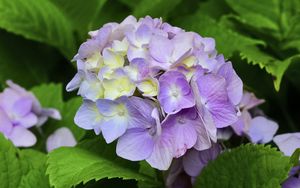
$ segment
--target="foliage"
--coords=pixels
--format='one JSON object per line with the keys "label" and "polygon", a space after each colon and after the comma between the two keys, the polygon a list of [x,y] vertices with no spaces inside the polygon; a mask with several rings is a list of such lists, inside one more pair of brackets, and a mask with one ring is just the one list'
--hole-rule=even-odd
{"label": "foliage", "polygon": [[[121,178],[125,180],[131,179],[139,181],[146,181],[149,183],[153,183],[150,178],[144,175],[140,174],[136,171],[129,169],[116,162],[114,156],[105,157],[105,151],[102,151],[102,155],[96,155],[95,153],[79,148],[60,148],[49,154],[48,160],[47,161],[48,165],[47,174],[49,174],[51,186],[52,185],[59,188],[70,187],[78,184],[83,182],[84,184],[91,180],[95,180],[97,181],[106,178]],[[64,176],[64,178],[60,177]]]}
{"label": "foliage", "polygon": [[[196,182],[196,187],[204,187],[213,188],[222,187],[226,188],[233,187],[242,187],[249,188],[253,187],[270,188],[280,188],[280,185],[288,176],[289,171],[292,165],[290,163],[289,158],[284,156],[274,148],[270,148],[269,146],[257,145],[252,145],[248,144],[232,150],[225,152],[219,156],[216,160],[211,162],[201,173]],[[215,181],[217,176],[217,181]]]}
{"label": "foliage", "polygon": [[43,188],[50,188],[48,177],[47,177],[45,172],[46,170],[46,155],[42,153],[35,150],[20,150],[14,147],[12,143],[5,138],[1,133],[0,136],[0,145],[1,143],[0,152],[0,161],[1,159],[0,168],[0,179],[3,187],[12,188],[25,188],[29,187],[36,186]]}

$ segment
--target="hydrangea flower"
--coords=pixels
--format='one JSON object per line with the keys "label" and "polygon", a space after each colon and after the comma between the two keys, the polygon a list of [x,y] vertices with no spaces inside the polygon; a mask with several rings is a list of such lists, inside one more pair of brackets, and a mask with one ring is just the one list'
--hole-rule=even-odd
{"label": "hydrangea flower", "polygon": [[0,94],[0,132],[4,134],[4,136],[12,141],[15,146],[24,147],[30,147],[36,143],[36,136],[28,129],[34,126],[40,126],[46,122],[49,117],[56,119],[61,119],[60,114],[56,109],[46,108],[42,108],[39,102],[36,98],[32,93],[27,91],[23,88],[9,80],[6,82],[9,87],[5,89]]}
{"label": "hydrangea flower", "polygon": [[75,123],[83,129],[94,130],[96,134],[102,134],[107,143],[117,140],[117,154],[122,157],[134,161],[146,160],[152,167],[162,170],[168,170],[173,158],[178,158],[184,156],[188,150],[195,150],[200,151],[210,149],[217,141],[217,129],[227,127],[235,123],[238,119],[238,109],[243,93],[243,83],[234,70],[231,62],[226,62],[222,54],[217,54],[214,39],[201,36],[193,32],[188,32],[164,22],[160,19],[147,16],[138,20],[134,16],[130,16],[120,23],[110,23],[106,24],[98,30],[89,33],[91,37],[81,45],[74,59],[77,63],[78,72],[66,87],[69,92],[78,88],[78,93],[84,100],[75,117]]}
{"label": "hydrangea flower", "polygon": [[75,146],[77,143],[76,139],[75,139],[73,134],[69,129],[65,127],[62,127],[58,129],[48,137],[46,142],[46,146],[47,152],[49,152],[57,148],[64,146]]}

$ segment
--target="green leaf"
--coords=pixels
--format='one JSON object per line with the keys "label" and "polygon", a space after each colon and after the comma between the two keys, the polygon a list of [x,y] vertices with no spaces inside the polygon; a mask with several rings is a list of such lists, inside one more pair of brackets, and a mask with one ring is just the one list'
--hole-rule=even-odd
{"label": "green leaf", "polygon": [[121,3],[119,3],[115,1],[107,1],[104,5],[102,9],[106,11],[99,11],[95,18],[92,22],[91,27],[92,30],[98,29],[108,22],[120,22],[124,19],[129,15],[131,14],[131,11],[129,7]]}
{"label": "green leaf", "polygon": [[8,140],[0,133],[0,177],[1,187],[10,188],[24,188],[33,187],[46,188],[50,188],[48,178],[45,174],[46,170],[45,161],[46,163],[46,155],[40,152],[33,150],[28,149],[19,151],[21,150],[15,148],[13,144]]}
{"label": "green leaf", "polygon": [[[159,182],[157,175],[157,170],[153,168],[145,161],[141,161],[140,163],[139,161],[140,167],[139,172],[142,174],[146,175],[152,178],[153,178],[154,181]],[[159,188],[164,186],[161,184],[150,184],[146,182],[140,181],[142,182],[138,182],[138,187],[141,188]]]}
{"label": "green leaf", "polygon": [[294,166],[298,166],[299,164],[300,150],[300,148],[297,148],[294,152],[290,158],[290,163]]}
{"label": "green leaf", "polygon": [[90,28],[90,25],[92,21],[101,10],[101,9],[106,2],[108,0],[91,0],[87,1],[77,0],[51,0],[64,14],[71,23],[74,30],[78,31],[84,36],[86,36]]}
{"label": "green leaf", "polygon": [[258,44],[265,44],[262,41],[244,36],[238,33],[233,31],[217,22],[217,21],[208,16],[204,15],[200,12],[199,12],[194,15],[188,17],[181,20],[178,20],[178,24],[189,30],[196,32],[205,37],[213,37],[216,41],[216,47],[219,53],[223,53],[226,58],[230,58],[235,51],[240,51],[245,48],[249,46],[254,46]]}
{"label": "green leaf", "polygon": [[20,154],[18,149],[14,147],[12,143],[9,141],[0,133],[0,177],[1,187],[10,188],[17,188],[19,185],[22,178],[22,175],[26,173],[28,169],[28,167],[27,163],[23,163],[20,158]]}
{"label": "green leaf", "polygon": [[139,0],[129,0],[131,1],[125,0],[118,0],[123,3],[132,9],[134,9],[139,2]]}
{"label": "green leaf", "polygon": [[47,175],[46,177],[46,159],[47,159],[45,154],[31,149],[24,149],[26,150],[21,150],[21,155],[22,159],[26,161],[29,165],[30,170],[29,170],[27,174],[22,177],[19,188],[39,187],[40,188],[50,188],[49,179]]}
{"label": "green leaf", "polygon": [[42,168],[44,169],[38,169],[30,170],[26,175],[22,177],[22,180],[19,187],[17,188],[29,188],[33,187],[44,188],[50,188],[49,180],[47,176],[45,174],[46,167]]}
{"label": "green leaf", "polygon": [[77,111],[81,105],[82,103],[82,98],[80,97],[75,97],[64,103],[63,104],[63,108],[61,112],[62,116],[62,120],[58,121],[55,127],[68,127],[72,132],[77,140],[80,140],[85,134],[85,130],[81,128],[78,127],[74,122],[74,118]]}
{"label": "green leaf", "polygon": [[197,180],[195,185],[196,188],[200,187],[211,188],[230,188],[234,187],[239,188],[239,187],[248,188],[280,188],[282,183],[288,176],[291,165],[288,157],[284,156],[281,152],[276,151],[276,148],[272,148],[269,146],[247,144],[223,153],[216,160],[209,163],[207,167],[204,168]]}
{"label": "green leaf", "polygon": [[257,29],[257,31],[264,33],[267,35],[271,35],[276,38],[283,43],[285,48],[294,47],[299,48],[298,46],[294,46],[298,43],[299,38],[300,26],[299,22],[300,14],[300,5],[299,1],[295,0],[284,0],[286,1],[274,0],[263,1],[255,0],[248,1],[230,0],[226,0],[227,4],[239,15],[235,18],[242,23],[250,26]]}
{"label": "green leaf", "polygon": [[8,31],[16,34],[21,35],[26,38],[51,45],[59,49],[66,57],[70,58],[74,53],[75,47],[73,35],[71,28],[72,28],[69,22],[58,8],[49,1],[47,0],[13,0],[15,1],[7,0],[0,0],[0,27]]}
{"label": "green leaf", "polygon": [[33,87],[31,90],[39,101],[43,107],[54,108],[59,109],[57,110],[62,110],[63,108],[62,88],[62,84],[57,84],[51,83],[49,84],[44,84],[37,86]]}
{"label": "green leaf", "polygon": [[153,17],[161,17],[165,18],[167,17],[169,12],[173,10],[181,1],[182,0],[141,0],[135,7],[133,13],[134,16],[139,17],[143,17],[149,15]]}
{"label": "green leaf", "polygon": [[68,148],[64,147],[53,151],[54,152],[49,153],[47,163],[48,163],[47,174],[49,174],[50,182],[51,185],[57,188],[62,188],[74,186],[83,182],[84,184],[91,180],[95,180],[97,181],[106,178],[121,178],[125,180],[133,179],[139,181],[149,181],[151,184],[151,179],[148,177],[130,169],[122,166],[115,162],[113,158],[106,158],[100,155],[96,155],[95,153],[79,148]]}
{"label": "green leaf", "polygon": [[219,20],[219,18],[225,14],[229,13],[231,9],[230,8],[225,1],[226,0],[211,0],[207,1],[201,1],[201,3],[199,7],[198,8],[198,12],[202,12],[201,13],[206,15],[217,20]]}
{"label": "green leaf", "polygon": [[255,65],[259,65],[261,69],[262,68],[265,68],[266,71],[274,77],[274,85],[276,90],[279,91],[282,78],[284,74],[292,62],[300,62],[300,54],[292,56],[282,61],[271,56],[255,47],[251,46],[253,47],[250,47],[244,48],[240,54],[242,58],[247,60],[247,62]]}
{"label": "green leaf", "polygon": [[10,33],[5,32],[4,30],[0,30],[0,83],[4,84],[5,80],[10,79],[24,87],[32,87],[33,85],[40,84],[48,81],[50,73],[58,62],[57,51],[45,45],[42,45],[39,43],[27,40],[22,37],[14,35]]}
{"label": "green leaf", "polygon": [[234,11],[235,11],[239,14],[240,18],[243,22],[252,26],[253,27],[261,29],[268,29],[277,31],[281,28],[279,28],[280,16],[280,1],[278,0],[260,1],[256,0],[248,1],[230,0],[226,0],[226,1]]}
{"label": "green leaf", "polygon": [[43,127],[43,131],[44,131],[46,135],[52,134],[55,130],[61,127],[66,127],[70,129],[74,135],[77,140],[79,140],[84,136],[85,132],[85,130],[80,128],[74,124],[74,117],[78,109],[82,103],[82,98],[78,97],[73,98],[66,102],[63,101],[63,91],[62,84],[56,84],[50,83],[52,84],[45,84],[32,88],[31,91],[33,92],[44,108],[55,108],[59,110],[61,114],[62,118],[63,119],[59,121],[53,120],[49,120],[49,122],[44,126]]}

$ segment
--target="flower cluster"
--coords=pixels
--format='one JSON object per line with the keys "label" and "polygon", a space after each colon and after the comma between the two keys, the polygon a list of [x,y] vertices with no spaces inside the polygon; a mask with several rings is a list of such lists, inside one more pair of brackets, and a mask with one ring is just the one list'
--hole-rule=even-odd
{"label": "flower cluster", "polygon": [[36,143],[36,138],[34,134],[28,129],[34,126],[40,126],[46,122],[49,117],[56,119],[61,119],[60,114],[57,110],[48,108],[46,109],[41,107],[40,103],[32,93],[27,91],[23,88],[16,84],[11,81],[7,81],[8,88],[5,89],[0,95],[0,132],[4,134],[4,136],[12,141],[15,146],[26,147],[30,147]]}
{"label": "flower cluster", "polygon": [[162,170],[168,169],[173,158],[178,158],[184,155],[188,149],[193,149],[200,151],[208,149],[217,141],[217,129],[227,127],[235,123],[238,119],[238,109],[243,93],[243,85],[241,80],[233,69],[231,62],[226,62],[223,56],[217,54],[214,39],[203,37],[193,32],[188,32],[164,22],[160,19],[154,19],[147,17],[137,20],[133,16],[129,16],[121,23],[108,23],[98,30],[89,33],[91,37],[80,46],[78,53],[74,58],[77,63],[78,72],[67,86],[67,91],[78,89],[78,93],[85,100],[75,116],[75,122],[78,126],[88,130],[94,130],[96,134],[102,134],[108,144],[118,139],[116,151],[119,156],[134,161],[146,160],[152,167]]}

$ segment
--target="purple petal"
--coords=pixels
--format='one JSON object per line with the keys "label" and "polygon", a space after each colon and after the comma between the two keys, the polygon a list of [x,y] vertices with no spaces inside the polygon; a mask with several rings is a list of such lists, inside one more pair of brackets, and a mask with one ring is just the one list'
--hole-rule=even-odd
{"label": "purple petal", "polygon": [[164,121],[162,125],[163,127],[167,126],[172,128],[170,128],[172,132],[174,141],[173,143],[174,151],[174,155],[177,159],[178,158],[185,154],[186,151],[194,146],[196,142],[197,138],[197,134],[195,126],[196,123],[197,125],[197,120],[189,118],[189,112],[191,111],[185,111],[172,115],[168,116],[166,120]]}
{"label": "purple petal", "polygon": [[46,146],[47,148],[47,152],[49,152],[57,148],[64,146],[69,146],[71,147],[76,145],[77,143],[72,133],[68,128],[64,127],[57,129],[56,131],[47,138]]}
{"label": "purple petal", "polygon": [[89,100],[84,100],[83,103],[78,110],[75,116],[74,120],[75,124],[84,129],[89,130],[93,129],[97,127],[100,127],[103,119],[97,108],[96,103],[93,102]]}
{"label": "purple petal", "polygon": [[244,92],[243,95],[242,99],[239,106],[242,108],[246,109],[247,110],[259,105],[265,102],[263,99],[257,99],[255,95],[252,93],[248,92]]}
{"label": "purple petal", "polygon": [[32,107],[32,99],[28,97],[22,97],[13,104],[13,109],[12,109],[15,115],[21,117],[19,116],[24,116],[30,112]]}
{"label": "purple petal", "polygon": [[151,116],[153,110],[155,106],[154,105],[151,101],[147,99],[143,99],[138,97],[133,97],[130,97],[127,104],[126,105],[129,113],[130,119],[130,121],[128,127],[129,128],[139,127],[144,128],[148,128],[152,127],[156,123],[155,119]]}
{"label": "purple petal", "polygon": [[233,124],[231,126],[234,131],[238,136],[242,136],[244,133],[248,132],[250,125],[250,123],[252,119],[250,113],[249,114],[248,110],[243,109],[243,111],[242,111],[240,116],[239,116],[237,121]]}
{"label": "purple petal", "polygon": [[209,75],[199,76],[196,80],[197,88],[199,92],[199,94],[201,98],[201,103],[208,109],[211,114],[217,128],[222,128],[230,125],[236,122],[237,120],[237,115],[234,107],[228,98],[225,79],[219,76],[210,74]]}
{"label": "purple petal", "polygon": [[82,82],[78,91],[78,94],[82,96],[83,98],[88,99],[94,101],[95,101],[98,99],[103,97],[103,86],[100,80],[97,79],[97,76],[91,73],[89,74],[87,74],[84,81]]}
{"label": "purple petal", "polygon": [[299,148],[300,148],[300,132],[296,133],[281,134],[274,137],[273,140],[275,143],[284,154],[288,156],[291,156],[296,149]]}
{"label": "purple petal", "polygon": [[18,92],[10,88],[6,88],[1,94],[0,92],[0,107],[2,107],[2,109],[8,112],[11,112],[14,104],[21,96]]}
{"label": "purple petal", "polygon": [[166,170],[170,167],[174,153],[173,155],[172,136],[172,134],[170,134],[170,130],[166,129],[163,129],[163,131],[161,135],[155,140],[155,142],[152,154],[151,155],[146,161],[154,168],[161,170]]}
{"label": "purple petal", "polygon": [[276,122],[269,120],[264,117],[260,116],[258,116],[251,120],[249,131],[248,133],[247,133],[253,143],[266,143],[270,142],[273,138],[278,129],[278,125]]}
{"label": "purple petal", "polygon": [[26,128],[29,128],[37,124],[38,123],[38,119],[36,115],[34,113],[31,113],[27,114],[27,115],[23,117],[18,119],[17,124],[22,126]]}
{"label": "purple petal", "polygon": [[191,84],[195,95],[197,114],[198,112],[199,118],[199,122],[196,127],[196,129],[198,133],[198,138],[196,143],[194,147],[198,150],[202,150],[210,148],[211,144],[211,141],[216,142],[217,142],[217,129],[214,122],[212,115],[207,108],[203,105],[201,101],[201,97],[195,81],[193,80],[192,79]]}
{"label": "purple petal", "polygon": [[112,116],[116,115],[117,112],[116,109],[119,104],[119,103],[113,100],[105,99],[98,99],[96,102],[96,104],[100,113],[105,116]]}
{"label": "purple petal", "polygon": [[13,143],[15,146],[20,147],[28,147],[33,146],[36,142],[37,141],[35,135],[31,132],[25,128],[21,126],[15,126],[12,130],[12,131],[8,137]]}
{"label": "purple petal", "polygon": [[[183,166],[186,173],[191,176],[194,177],[198,176],[203,167],[205,167],[206,163],[205,165],[203,161],[202,163],[200,156],[200,152],[196,150],[192,149],[193,150],[189,150],[183,158]],[[206,150],[202,151],[205,152]]]}
{"label": "purple petal", "polygon": [[91,57],[94,53],[100,53],[105,46],[108,41],[109,37],[111,33],[111,27],[102,27],[98,32],[96,37],[91,39],[90,39],[82,44],[81,45],[78,50],[79,58],[81,58],[82,59]]}
{"label": "purple petal", "polygon": [[150,40],[151,35],[152,33],[150,29],[147,25],[142,25],[137,29],[136,34],[136,39],[139,43],[144,44],[148,44]]}
{"label": "purple petal", "polygon": [[[195,126],[197,134],[197,140],[194,146],[195,149],[201,151],[201,150],[205,150],[211,147],[212,143],[212,139],[217,139],[217,130],[214,125],[213,123],[203,122],[203,120],[199,119],[198,122],[197,126]],[[209,126],[205,126],[206,123]],[[213,126],[210,126],[211,125]]]}
{"label": "purple petal", "polygon": [[300,186],[300,178],[294,177],[290,177],[282,184],[282,188],[299,188]]}
{"label": "purple petal", "polygon": [[242,81],[236,73],[233,68],[231,62],[227,62],[219,69],[218,74],[224,77],[226,81],[228,96],[232,103],[235,105],[239,104],[242,98],[243,92],[243,83]]}
{"label": "purple petal", "polygon": [[41,108],[41,112],[38,115],[38,122],[35,124],[38,126],[40,126],[44,124],[48,119],[50,117],[57,120],[61,120],[62,118],[60,112],[58,110],[51,108],[43,108],[42,110]]}
{"label": "purple petal", "polygon": [[13,125],[9,118],[4,110],[0,107],[0,132],[1,132],[5,135],[7,135],[12,131]]}
{"label": "purple petal", "polygon": [[209,161],[216,159],[216,157],[220,154],[221,150],[221,147],[217,144],[215,144],[209,149],[201,151],[193,150],[189,150],[185,156],[183,158],[183,166],[186,173],[191,176],[194,177],[198,176],[199,174],[206,165],[207,165]]}
{"label": "purple petal", "polygon": [[51,108],[44,108],[41,113],[40,116],[45,116],[50,117],[57,120],[61,120],[62,118],[60,113],[57,109]]}
{"label": "purple petal", "polygon": [[149,50],[152,57],[157,61],[161,63],[169,63],[173,50],[174,47],[172,41],[166,38],[159,35],[156,35],[152,37],[152,38],[149,45]]}
{"label": "purple petal", "polygon": [[192,148],[195,144],[197,139],[197,134],[195,129],[194,126],[190,125],[183,125],[185,126],[176,125],[173,130],[174,132],[174,137],[175,141],[174,145],[175,149],[174,153],[175,152],[174,156],[177,158],[184,155],[187,150],[188,149]]}
{"label": "purple petal", "polygon": [[117,155],[123,158],[134,161],[138,161],[143,160],[147,158],[151,155],[154,146],[154,142],[147,130],[143,129],[129,129],[124,135],[119,138],[117,145],[116,151]]}
{"label": "purple petal", "polygon": [[160,77],[159,82],[159,88],[158,99],[162,106],[165,112],[170,114],[174,114],[181,110],[182,109],[193,107],[195,104],[194,96],[190,86],[185,77],[183,74],[177,71],[170,71],[165,73]]}
{"label": "purple petal", "polygon": [[215,50],[215,40],[213,38],[205,37],[201,39],[203,40],[202,41],[204,45],[204,50],[205,52],[209,52]]}
{"label": "purple petal", "polygon": [[80,87],[81,83],[83,79],[83,74],[85,74],[81,71],[78,71],[72,79],[67,85],[66,88],[67,92],[73,91],[74,90]]}
{"label": "purple petal", "polygon": [[167,23],[163,23],[161,27],[162,27],[163,31],[167,32],[168,34],[168,38],[170,39],[175,38],[173,37],[180,33],[182,33],[185,31],[180,28],[172,26],[171,25]]}
{"label": "purple petal", "polygon": [[128,125],[128,121],[126,117],[119,116],[115,116],[111,118],[102,122],[101,127],[102,133],[104,138],[107,143],[111,143],[112,142],[121,136],[126,132]]}
{"label": "purple petal", "polygon": [[195,36],[193,32],[183,32],[185,33],[180,33],[177,35],[172,39],[174,47],[174,50],[172,55],[172,59],[176,61],[182,58],[187,55],[187,54],[191,49],[193,45],[194,36]]}

